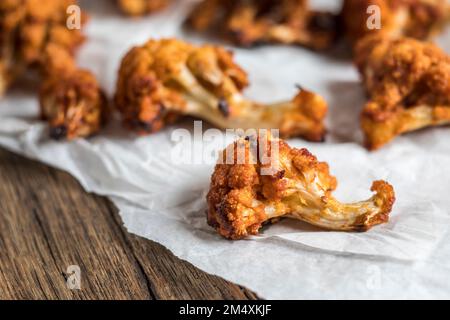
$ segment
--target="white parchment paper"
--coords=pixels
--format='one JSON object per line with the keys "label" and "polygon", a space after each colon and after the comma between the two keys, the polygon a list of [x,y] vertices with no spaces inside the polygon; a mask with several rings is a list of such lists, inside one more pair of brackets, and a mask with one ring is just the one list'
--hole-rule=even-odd
{"label": "white parchment paper", "polygon": [[[122,129],[118,121],[112,121],[98,137],[67,142],[49,141],[46,124],[37,121],[38,105],[34,86],[25,84],[11,91],[0,102],[0,146],[67,171],[77,178],[86,190],[110,197],[119,209],[126,228],[131,232],[163,244],[179,257],[206,271],[250,288],[264,298],[294,299],[299,298],[450,298],[450,171],[450,128],[436,128],[402,136],[390,145],[375,153],[369,153],[361,145],[359,114],[365,99],[356,71],[348,59],[338,58],[332,54],[318,54],[297,47],[269,46],[250,50],[234,48],[237,60],[249,73],[252,84],[247,93],[249,97],[266,102],[289,99],[295,94],[295,83],[324,95],[330,106],[328,143],[312,144],[297,138],[288,141],[294,147],[306,147],[321,160],[327,161],[340,182],[336,195],[341,201],[356,201],[370,197],[369,188],[373,180],[384,179],[394,185],[398,198],[390,222],[365,233],[346,233],[326,232],[297,221],[285,221],[264,230],[261,235],[242,241],[232,242],[222,239],[206,224],[205,213],[206,206],[205,197],[214,165],[213,156],[199,163],[192,154],[193,163],[179,163],[173,155],[179,146],[172,137],[172,131],[180,126],[192,131],[194,121],[188,120],[148,137],[138,137]],[[87,30],[89,41],[80,52],[79,63],[95,72],[110,96],[114,91],[117,71],[121,57],[133,45],[142,43],[149,38],[174,36],[198,43],[212,41],[182,31],[181,24],[193,1],[181,1],[159,14],[139,19],[129,19],[120,15],[109,0],[81,1],[93,16]],[[198,135],[195,139],[202,148],[222,149],[229,141],[203,143]],[[450,53],[450,29],[437,40]],[[337,8],[338,0],[312,1],[319,6]],[[185,146],[186,152],[193,151],[189,146]]]}

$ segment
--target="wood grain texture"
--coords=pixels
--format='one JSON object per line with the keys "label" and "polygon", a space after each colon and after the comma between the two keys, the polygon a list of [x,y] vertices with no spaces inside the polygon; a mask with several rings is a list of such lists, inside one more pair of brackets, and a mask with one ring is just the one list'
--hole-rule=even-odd
{"label": "wood grain texture", "polygon": [[[201,271],[188,263],[180,260],[159,244],[127,233],[115,208],[107,199],[86,193],[74,178],[65,173],[0,149],[0,299],[257,299],[252,292]],[[66,287],[67,270],[68,265],[79,265],[81,270],[81,290],[71,290]]]}

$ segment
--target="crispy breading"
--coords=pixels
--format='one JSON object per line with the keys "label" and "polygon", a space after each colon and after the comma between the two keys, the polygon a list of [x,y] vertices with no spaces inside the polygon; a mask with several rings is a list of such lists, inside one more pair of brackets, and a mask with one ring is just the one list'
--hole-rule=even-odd
{"label": "crispy breading", "polygon": [[204,32],[212,30],[239,45],[250,46],[257,44],[268,43],[299,44],[314,49],[324,49],[329,47],[335,39],[337,22],[336,16],[330,13],[310,10],[308,0],[205,0],[196,6],[188,20],[188,24],[195,30]]}
{"label": "crispy breading", "polygon": [[174,39],[164,39],[162,40],[151,40],[142,46],[133,48],[124,58],[120,68],[115,99],[116,105],[122,116],[125,126],[142,134],[148,134],[159,130],[168,123],[172,122],[180,115],[188,115],[203,119],[221,128],[255,128],[280,129],[280,133],[283,137],[300,136],[313,141],[323,141],[325,132],[324,121],[327,110],[327,105],[323,98],[311,92],[302,89],[292,101],[270,105],[265,105],[251,101],[243,97],[242,91],[248,84],[247,74],[233,61],[232,53],[220,47],[208,45],[196,46]]}
{"label": "crispy breading", "polygon": [[70,140],[75,138],[91,136],[99,131],[107,116],[107,101],[94,75],[90,72],[77,67],[73,58],[65,49],[53,44],[47,46],[44,59],[46,66],[44,74],[44,80],[41,86],[40,93],[40,99],[41,117],[49,123],[50,136],[55,139],[66,139]]}
{"label": "crispy breading", "polygon": [[[0,3],[0,65],[2,78],[0,81],[4,91],[20,75],[31,68],[42,64],[46,46],[50,44],[56,44],[64,48],[69,52],[73,53],[76,48],[85,40],[81,30],[67,28],[67,15],[66,11],[69,6],[78,3],[74,0],[2,0]],[[83,13],[80,18],[81,22],[86,21],[86,17]]]}
{"label": "crispy breading", "polygon": [[[449,21],[450,15],[450,5],[447,0],[345,0],[342,12],[342,20],[346,34],[353,43],[360,39],[366,35],[376,33],[382,33],[387,36],[392,37],[400,37],[405,36],[420,39],[427,39],[434,35]],[[371,28],[373,21],[369,19],[375,12],[371,8],[380,8],[381,28]]]}
{"label": "crispy breading", "polygon": [[157,11],[162,9],[166,7],[172,0],[117,0],[120,8],[125,14],[133,16],[138,16],[143,15]]}
{"label": "crispy breading", "polygon": [[257,235],[261,227],[266,223],[276,221],[282,217],[298,219],[328,230],[353,231],[366,231],[376,225],[387,222],[395,200],[394,188],[385,181],[374,181],[371,190],[376,193],[369,200],[350,204],[339,203],[332,195],[337,185],[336,178],[330,175],[328,164],[317,160],[308,150],[291,148],[287,143],[269,135],[261,134],[258,138],[250,137],[240,139],[226,148],[220,157],[212,176],[210,190],[207,196],[208,208],[207,216],[208,224],[215,228],[219,234],[228,239],[241,239],[251,235]]}
{"label": "crispy breading", "polygon": [[365,38],[357,44],[355,59],[370,99],[364,109],[362,116],[362,127],[366,137],[366,144],[369,149],[377,149],[403,133],[431,126],[436,126],[450,123],[450,56],[434,44],[422,42],[411,38],[404,38],[393,40],[374,35]]}

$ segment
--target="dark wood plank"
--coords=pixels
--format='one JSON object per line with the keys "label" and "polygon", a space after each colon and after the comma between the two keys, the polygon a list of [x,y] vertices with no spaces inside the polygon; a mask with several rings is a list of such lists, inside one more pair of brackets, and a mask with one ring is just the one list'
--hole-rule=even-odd
{"label": "dark wood plank", "polygon": [[[107,199],[85,193],[76,181],[66,173],[51,168],[0,149],[0,298],[5,299],[205,299],[255,299],[255,294],[217,277],[204,273],[191,265],[178,259],[166,249],[158,244],[127,233],[124,228],[115,208]],[[66,270],[69,265],[79,265],[81,270],[81,290],[69,290],[66,285]]]}
{"label": "dark wood plank", "polygon": [[[137,267],[132,251],[128,249],[115,220],[111,216],[103,199],[82,192],[77,182],[66,174],[28,160],[1,151],[0,156],[0,222],[0,250],[2,254],[0,261],[0,271],[5,280],[0,282],[0,294],[2,298],[55,299],[125,299],[129,298],[146,299],[152,297],[144,276]],[[66,285],[66,271],[69,265],[78,265],[81,270],[81,290],[69,290]]]}
{"label": "dark wood plank", "polygon": [[148,279],[155,298],[160,299],[236,299],[244,300],[249,299],[257,299],[256,295],[250,291],[246,289],[230,283],[218,277],[210,275],[196,268],[190,264],[175,257],[172,253],[162,246],[156,243],[149,245],[149,241],[133,235],[127,235],[137,259]]}

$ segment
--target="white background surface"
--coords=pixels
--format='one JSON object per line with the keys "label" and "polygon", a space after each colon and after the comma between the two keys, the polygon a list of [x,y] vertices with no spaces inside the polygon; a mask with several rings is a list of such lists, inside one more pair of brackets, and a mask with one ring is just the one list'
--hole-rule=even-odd
{"label": "white background surface", "polygon": [[[205,197],[214,165],[212,161],[194,165],[174,163],[170,158],[176,144],[171,139],[172,130],[180,126],[190,129],[194,126],[190,120],[147,137],[138,137],[123,130],[115,120],[97,137],[65,143],[49,141],[46,124],[36,121],[38,106],[34,88],[16,88],[0,101],[0,145],[70,172],[80,181],[86,190],[110,197],[119,208],[126,227],[131,232],[159,242],[168,247],[174,254],[204,270],[250,288],[264,298],[296,299],[301,298],[450,298],[450,196],[450,155],[449,128],[435,128],[403,136],[378,152],[369,153],[361,145],[359,114],[365,100],[358,76],[350,61],[327,54],[319,54],[297,47],[269,46],[250,50],[233,48],[237,61],[250,73],[251,85],[246,94],[250,97],[265,102],[289,99],[295,94],[295,83],[324,95],[331,107],[328,119],[329,135],[325,144],[311,144],[297,138],[289,141],[292,146],[306,147],[321,160],[328,162],[340,183],[335,195],[344,202],[370,198],[369,188],[373,180],[385,179],[394,185],[398,198],[389,223],[365,233],[345,233],[325,232],[296,221],[284,221],[265,230],[260,236],[242,241],[232,242],[222,239],[205,223]],[[211,40],[183,32],[180,26],[192,2],[183,0],[160,14],[140,19],[131,19],[121,16],[108,0],[82,1],[93,15],[87,29],[89,40],[80,52],[79,64],[95,72],[109,95],[113,94],[120,59],[129,48],[150,38],[176,36],[198,43]],[[437,40],[450,53],[450,29]],[[226,146],[224,142],[212,145],[217,151]],[[337,2],[322,0],[319,5]]]}

